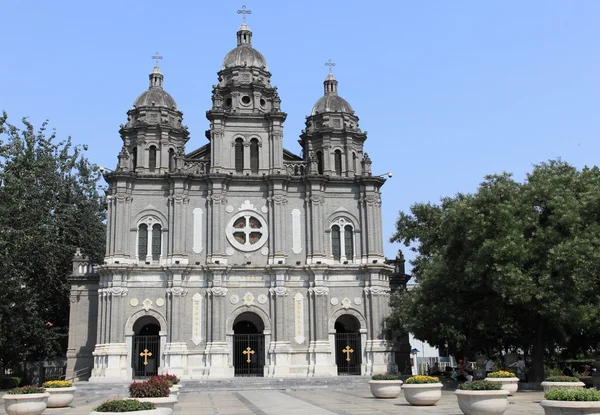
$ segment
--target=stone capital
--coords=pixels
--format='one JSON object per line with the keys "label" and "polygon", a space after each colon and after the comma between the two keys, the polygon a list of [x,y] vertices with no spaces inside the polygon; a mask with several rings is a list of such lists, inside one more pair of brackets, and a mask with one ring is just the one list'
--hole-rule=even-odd
{"label": "stone capital", "polygon": [[286,296],[289,294],[289,290],[285,287],[273,287],[275,288],[270,288],[269,291],[272,296]]}
{"label": "stone capital", "polygon": [[223,297],[227,295],[228,289],[224,287],[212,287],[207,290],[208,294],[213,296],[216,297]]}
{"label": "stone capital", "polygon": [[316,287],[313,287],[309,288],[309,293],[316,296],[325,296],[329,295],[329,288],[320,286]]}

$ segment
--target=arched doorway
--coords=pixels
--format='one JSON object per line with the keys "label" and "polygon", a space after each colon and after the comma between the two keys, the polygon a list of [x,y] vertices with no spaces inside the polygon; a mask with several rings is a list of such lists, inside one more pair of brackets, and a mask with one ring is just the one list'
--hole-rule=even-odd
{"label": "arched doorway", "polygon": [[133,326],[134,335],[132,345],[133,349],[132,354],[132,365],[134,378],[144,378],[157,375],[160,362],[160,323],[154,317],[148,316],[144,316],[136,321]]}
{"label": "arched doorway", "polygon": [[249,312],[238,315],[233,324],[233,352],[234,374],[237,377],[260,377],[264,376],[265,357],[264,336],[264,324],[261,318],[256,314]]}
{"label": "arched doorway", "polygon": [[336,332],[335,336],[336,356],[336,362],[338,375],[361,375],[361,355],[360,322],[353,316],[348,314],[344,314],[337,319],[334,327]]}

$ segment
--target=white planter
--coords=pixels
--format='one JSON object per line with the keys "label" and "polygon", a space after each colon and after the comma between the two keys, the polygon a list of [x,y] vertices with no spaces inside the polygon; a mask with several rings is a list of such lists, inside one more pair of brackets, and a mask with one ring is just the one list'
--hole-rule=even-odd
{"label": "white planter", "polygon": [[155,404],[156,408],[160,414],[169,415],[173,414],[175,404],[177,403],[177,398],[174,398],[170,396],[169,397],[147,398],[134,398],[141,402],[151,402]]}
{"label": "white planter", "polygon": [[179,387],[176,385],[174,385],[169,388],[170,393],[169,396],[170,397],[177,399],[179,394]]}
{"label": "white planter", "polygon": [[518,386],[519,378],[515,377],[507,378],[489,378],[489,377],[484,379],[484,380],[495,383],[501,383],[502,385],[502,389],[508,391],[510,395],[514,395],[518,390]]}
{"label": "white planter", "polygon": [[49,395],[48,393],[37,393],[35,394],[18,394],[14,395],[8,394],[4,395],[2,399],[4,400],[5,410],[8,415],[39,415],[43,413],[47,406],[47,402]]}
{"label": "white planter", "polygon": [[508,403],[508,391],[501,389],[502,390],[482,391],[456,390],[455,392],[458,401],[459,407],[465,415],[501,415],[506,411]]}
{"label": "white planter", "polygon": [[[545,415],[589,415],[600,414],[600,402],[596,401],[563,401],[543,400],[539,403],[544,409]],[[566,382],[558,382],[562,384]]]}
{"label": "white planter", "polygon": [[403,382],[400,380],[370,380],[369,384],[372,395],[377,398],[386,398],[384,399],[396,398],[399,396]]}
{"label": "white planter", "polygon": [[131,414],[140,415],[162,415],[162,414],[159,409],[155,409],[151,410],[147,410],[131,412],[100,412],[93,411],[89,414],[91,415],[133,415]]}
{"label": "white planter", "polygon": [[49,393],[50,395],[47,402],[47,408],[54,408],[67,407],[73,402],[74,398],[74,394],[77,388],[72,386],[73,387],[55,388],[46,388],[46,393]]}
{"label": "white planter", "polygon": [[405,398],[411,405],[420,406],[427,406],[434,405],[442,398],[441,390],[443,386],[441,383],[411,384],[403,383],[402,389]]}
{"label": "white planter", "polygon": [[581,382],[553,382],[545,381],[541,383],[545,393],[546,392],[548,391],[552,388],[567,388],[572,387],[581,388],[585,387],[585,383]]}

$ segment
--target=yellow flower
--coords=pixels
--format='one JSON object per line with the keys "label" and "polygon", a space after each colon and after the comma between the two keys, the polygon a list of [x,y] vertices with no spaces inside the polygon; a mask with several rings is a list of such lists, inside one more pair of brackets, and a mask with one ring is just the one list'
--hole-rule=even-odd
{"label": "yellow flower", "polygon": [[48,381],[43,384],[44,387],[49,388],[60,388],[71,387],[72,383],[68,381],[60,380],[54,380],[52,381]]}
{"label": "yellow flower", "polygon": [[406,381],[407,384],[418,384],[433,383],[437,383],[439,382],[439,378],[437,377],[421,375],[417,375],[415,376],[409,377]]}

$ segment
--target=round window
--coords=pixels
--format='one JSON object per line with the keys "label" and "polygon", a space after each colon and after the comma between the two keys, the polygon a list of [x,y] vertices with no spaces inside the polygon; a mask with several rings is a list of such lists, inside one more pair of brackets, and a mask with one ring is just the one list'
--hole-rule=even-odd
{"label": "round window", "polygon": [[244,105],[249,105],[251,101],[251,98],[249,96],[245,95],[243,96],[242,96],[241,100]]}
{"label": "round window", "polygon": [[263,108],[264,107],[266,106],[266,102],[262,97],[260,100],[260,104]]}
{"label": "round window", "polygon": [[243,211],[234,215],[230,220],[227,226],[226,233],[227,238],[232,246],[241,251],[247,252],[254,251],[262,247],[268,238],[268,232],[267,225],[263,218],[258,215],[253,211]]}

